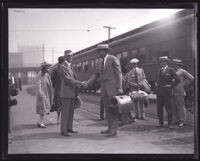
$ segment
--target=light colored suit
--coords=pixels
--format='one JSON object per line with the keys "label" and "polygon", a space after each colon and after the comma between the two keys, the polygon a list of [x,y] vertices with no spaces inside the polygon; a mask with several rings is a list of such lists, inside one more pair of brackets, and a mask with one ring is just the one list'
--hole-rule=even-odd
{"label": "light colored suit", "polygon": [[194,78],[191,74],[186,71],[186,70],[179,68],[176,72],[177,75],[180,80],[180,82],[171,90],[173,90],[172,94],[173,93],[172,101],[173,109],[172,107],[173,113],[173,120],[174,122],[178,121],[180,123],[184,123],[186,119],[186,113],[184,97],[186,95],[185,88],[193,82]]}
{"label": "light colored suit", "polygon": [[74,108],[74,102],[75,98],[78,94],[77,92],[77,88],[81,86],[81,82],[77,80],[76,79],[76,75],[72,69],[70,67],[66,61],[61,65],[60,69],[61,81],[60,97],[61,99],[61,133],[67,133],[67,130],[73,130],[73,126]]}
{"label": "light colored suit", "polygon": [[[145,74],[143,69],[141,68],[136,67],[138,68],[133,68],[132,70],[128,72],[126,78],[127,76],[127,81],[131,84],[132,83],[136,84],[143,80],[144,78],[145,80]],[[133,87],[131,87],[131,90],[133,91],[137,90]]]}
{"label": "light colored suit", "polygon": [[[145,74],[143,69],[141,68],[135,67],[137,68],[134,68],[130,71],[127,73],[127,81],[128,81],[130,85],[133,84],[137,84],[144,79],[145,79]],[[141,98],[140,100],[134,100],[134,105],[135,117],[138,118],[143,118],[145,117],[145,113],[144,102]],[[131,86],[131,93],[133,91],[139,90],[133,86]]]}
{"label": "light colored suit", "polygon": [[117,88],[120,89],[122,89],[122,77],[121,68],[119,60],[115,57],[109,54],[106,60],[103,73],[101,72],[102,66],[102,60],[97,67],[96,71],[91,77],[88,81],[88,84],[92,84],[97,78],[100,78],[101,88],[101,93],[106,111],[107,116],[108,120],[108,130],[112,132],[112,131],[116,131],[118,126],[118,113],[113,111],[112,112],[112,108],[110,108],[110,101],[112,97],[117,95]]}

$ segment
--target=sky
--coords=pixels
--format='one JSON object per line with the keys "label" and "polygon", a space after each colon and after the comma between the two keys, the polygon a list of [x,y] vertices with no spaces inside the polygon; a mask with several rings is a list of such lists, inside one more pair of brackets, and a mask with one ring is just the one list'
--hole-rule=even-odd
{"label": "sky", "polygon": [[[64,50],[70,49],[74,52],[76,52],[93,45],[101,42],[108,39],[108,29],[104,28],[104,26],[110,26],[116,29],[111,29],[111,38],[119,35],[134,29],[140,27],[153,21],[161,19],[169,16],[183,9],[77,9],[31,9],[13,8],[9,10],[8,26],[9,30],[9,52],[17,52],[20,45],[31,45],[43,46],[44,43],[45,51],[45,60],[50,63],[56,63],[57,57],[63,55]],[[52,59],[52,50],[54,54]]]}

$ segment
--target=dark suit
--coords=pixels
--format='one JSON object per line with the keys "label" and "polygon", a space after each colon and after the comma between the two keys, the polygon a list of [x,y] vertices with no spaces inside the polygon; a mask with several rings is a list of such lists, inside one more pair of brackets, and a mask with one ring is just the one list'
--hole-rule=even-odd
{"label": "dark suit", "polygon": [[92,84],[98,77],[100,77],[101,89],[101,93],[106,111],[107,118],[108,122],[108,131],[112,132],[116,132],[117,131],[118,123],[118,114],[117,112],[113,112],[111,107],[110,106],[111,102],[110,102],[112,97],[117,95],[117,88],[120,89],[122,89],[122,76],[120,64],[119,60],[115,57],[109,54],[105,63],[104,71],[102,72],[101,73],[102,66],[102,62],[101,60],[94,75],[88,80],[88,84]]}
{"label": "dark suit", "polygon": [[60,100],[60,95],[61,83],[60,72],[60,68],[61,64],[57,64],[59,65],[54,69],[53,69],[51,77],[52,83],[54,90],[54,98],[53,103],[54,101],[55,109],[58,111],[60,111],[60,103],[61,105]]}
{"label": "dark suit", "polygon": [[61,133],[67,133],[68,130],[73,130],[73,126],[74,108],[74,104],[75,98],[77,95],[77,87],[79,87],[81,86],[81,82],[77,80],[76,79],[76,75],[74,72],[67,63],[66,60],[61,66],[60,68],[61,82],[60,96],[61,100]]}
{"label": "dark suit", "polygon": [[[171,104],[172,92],[172,88],[177,85],[180,81],[176,73],[173,68],[167,66],[165,70],[159,70],[159,73],[157,79],[157,86],[156,90],[157,98],[157,111],[159,119],[159,124],[163,125],[163,107],[164,105],[167,113],[168,121],[168,125],[171,125],[172,123],[172,108]],[[171,87],[164,87],[167,85],[171,85]]]}

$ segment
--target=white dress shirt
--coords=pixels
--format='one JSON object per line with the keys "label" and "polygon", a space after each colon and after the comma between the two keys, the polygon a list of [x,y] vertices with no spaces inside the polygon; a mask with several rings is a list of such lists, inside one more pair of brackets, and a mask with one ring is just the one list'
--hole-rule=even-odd
{"label": "white dress shirt", "polygon": [[65,61],[68,65],[71,69],[71,63],[69,63],[69,62],[65,60]]}
{"label": "white dress shirt", "polygon": [[104,67],[108,56],[108,53],[104,58]]}

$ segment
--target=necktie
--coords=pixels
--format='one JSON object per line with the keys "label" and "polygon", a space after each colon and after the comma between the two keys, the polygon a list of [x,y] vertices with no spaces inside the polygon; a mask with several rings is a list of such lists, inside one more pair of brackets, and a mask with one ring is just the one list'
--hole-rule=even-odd
{"label": "necktie", "polygon": [[138,75],[136,67],[135,69],[135,80],[137,84],[138,82]]}
{"label": "necktie", "polygon": [[105,72],[104,71],[104,59],[103,57],[101,68],[101,73]]}
{"label": "necktie", "polygon": [[164,74],[165,68],[163,67],[162,66],[161,73]]}

